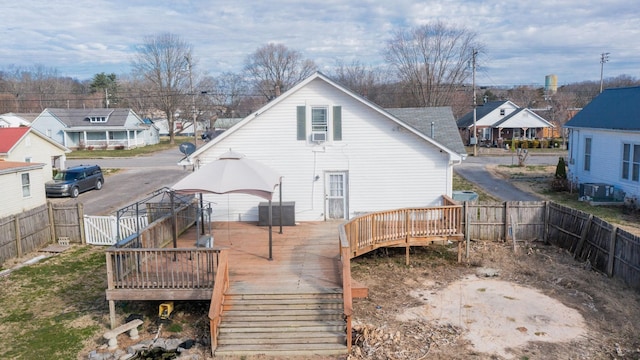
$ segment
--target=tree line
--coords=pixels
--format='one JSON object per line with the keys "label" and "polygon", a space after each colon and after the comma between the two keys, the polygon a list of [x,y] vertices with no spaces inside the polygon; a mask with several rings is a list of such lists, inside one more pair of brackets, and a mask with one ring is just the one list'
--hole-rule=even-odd
{"label": "tree line", "polygon": [[[13,67],[0,71],[0,113],[38,113],[47,108],[77,108],[120,107],[131,108],[142,117],[154,119],[166,118],[169,123],[171,142],[174,138],[173,125],[175,121],[198,121],[212,125],[218,117],[244,117],[314,73],[319,68],[312,59],[305,58],[301,51],[289,48],[283,44],[270,43],[258,48],[244,59],[242,71],[235,73],[227,72],[213,77],[200,68],[193,46],[187,41],[172,33],[162,33],[144,38],[138,46],[131,62],[130,74],[97,74],[90,80],[81,81],[60,75],[57,70],[39,65],[31,67]],[[509,100],[522,107],[528,107],[541,112],[541,116],[560,126],[570,118],[571,113],[589,103],[600,91],[600,83],[588,81],[561,86],[554,92],[535,86],[477,88],[475,100],[470,82],[473,70],[471,64],[477,54],[484,54],[484,45],[477,40],[477,34],[466,28],[451,26],[442,21],[394,32],[383,48],[385,66],[371,67],[357,60],[347,63],[338,59],[332,69],[326,75],[358,94],[383,107],[416,107],[451,106],[455,116],[459,117],[486,101]],[[624,75],[604,80],[606,87],[636,86],[640,83],[637,79]]]}

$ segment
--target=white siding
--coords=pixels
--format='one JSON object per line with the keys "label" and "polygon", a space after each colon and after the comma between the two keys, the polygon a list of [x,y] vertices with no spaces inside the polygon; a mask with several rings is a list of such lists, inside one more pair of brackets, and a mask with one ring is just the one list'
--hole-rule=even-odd
{"label": "white siding", "polygon": [[29,174],[31,186],[30,188],[31,192],[29,197],[23,197],[22,184],[22,175],[25,171],[20,171],[0,175],[0,199],[2,199],[2,206],[0,206],[0,218],[2,218],[29,210],[42,205],[46,203],[46,198],[42,168],[37,170],[26,171]]}
{"label": "white siding", "polygon": [[[325,173],[329,171],[348,171],[348,206],[350,217],[355,213],[410,207],[439,205],[443,194],[451,195],[451,170],[449,166],[449,156],[436,147],[320,79],[316,79],[300,89],[240,128],[229,134],[201,155],[199,160],[202,165],[214,160],[230,149],[269,166],[284,176],[283,183],[283,201],[295,201],[297,221],[323,220],[325,215]],[[296,139],[296,108],[303,105],[342,106],[342,141],[329,141],[319,146]],[[226,195],[206,195],[205,199],[216,202],[214,216],[217,221],[257,221],[257,205],[262,199],[248,195],[230,194]],[[277,202],[280,194],[276,192],[273,199]],[[307,122],[307,132],[311,129]]]}
{"label": "white siding", "polygon": [[[636,132],[627,132],[607,130],[589,129],[571,129],[569,137],[569,177],[573,182],[581,184],[586,183],[603,183],[612,185],[630,195],[640,196],[640,183],[622,178],[622,155],[624,143],[635,144],[640,144],[640,134]],[[591,171],[584,171],[585,159],[584,153],[585,147],[585,141],[587,137],[592,138]]]}
{"label": "white siding", "polygon": [[65,154],[63,150],[50,143],[39,136],[34,134],[30,131],[22,141],[17,144],[17,145],[5,159],[8,161],[26,162],[29,157],[32,163],[40,163],[44,164],[44,175],[46,180],[50,180],[52,177],[52,157],[57,156],[61,156]]}

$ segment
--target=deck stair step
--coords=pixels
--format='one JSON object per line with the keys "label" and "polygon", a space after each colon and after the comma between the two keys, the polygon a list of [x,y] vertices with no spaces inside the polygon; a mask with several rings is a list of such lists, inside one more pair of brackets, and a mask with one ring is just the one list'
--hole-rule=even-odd
{"label": "deck stair step", "polygon": [[343,319],[343,303],[342,294],[337,292],[293,294],[272,293],[264,294],[231,293],[225,295],[221,324],[219,329],[218,346],[215,352],[216,356],[248,356],[252,355],[281,356],[343,355],[347,353],[346,342],[346,325]]}

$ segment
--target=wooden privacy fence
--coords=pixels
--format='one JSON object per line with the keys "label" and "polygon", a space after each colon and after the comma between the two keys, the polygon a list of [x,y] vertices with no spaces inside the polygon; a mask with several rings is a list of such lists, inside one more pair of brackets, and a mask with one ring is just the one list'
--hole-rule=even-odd
{"label": "wooden privacy fence", "polygon": [[10,259],[20,257],[30,252],[36,251],[48,244],[55,242],[61,238],[67,239],[72,243],[84,243],[83,211],[82,204],[71,205],[55,204],[50,202],[45,205],[29,210],[19,214],[0,219],[0,265]]}

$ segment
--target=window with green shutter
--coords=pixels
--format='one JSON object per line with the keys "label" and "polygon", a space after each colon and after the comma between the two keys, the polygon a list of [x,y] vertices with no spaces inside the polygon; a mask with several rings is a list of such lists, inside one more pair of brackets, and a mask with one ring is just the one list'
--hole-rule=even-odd
{"label": "window with green shutter", "polygon": [[304,106],[298,106],[297,109],[297,140],[306,140],[306,107]]}
{"label": "window with green shutter", "polygon": [[342,139],[342,127],[341,110],[341,106],[334,106],[333,109],[333,140],[336,141],[341,141]]}

